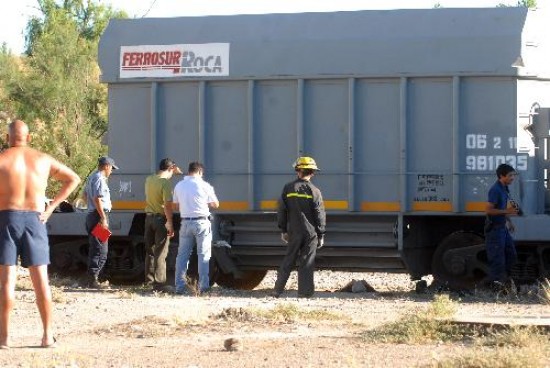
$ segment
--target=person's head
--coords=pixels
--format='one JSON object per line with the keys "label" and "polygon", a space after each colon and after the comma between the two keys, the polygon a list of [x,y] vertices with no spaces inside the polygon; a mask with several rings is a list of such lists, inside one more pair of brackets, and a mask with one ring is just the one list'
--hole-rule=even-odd
{"label": "person's head", "polygon": [[28,127],[22,120],[17,119],[9,124],[7,139],[10,147],[25,146],[30,142],[31,138]]}
{"label": "person's head", "polygon": [[316,162],[312,157],[300,157],[294,162],[293,166],[299,177],[303,179],[312,177],[316,172],[320,170],[317,166]]}
{"label": "person's head", "polygon": [[511,165],[507,164],[502,164],[498,166],[496,170],[496,174],[498,179],[502,184],[507,185],[511,184],[514,180],[516,176],[516,172],[515,170]]}
{"label": "person's head", "polygon": [[204,171],[204,167],[200,162],[194,161],[192,162],[190,162],[188,168],[188,175],[197,175],[202,176],[202,175]]}
{"label": "person's head", "polygon": [[171,177],[174,174],[182,174],[181,170],[179,168],[173,160],[169,158],[163,158],[159,163],[159,171],[163,172]]}
{"label": "person's head", "polygon": [[103,172],[106,177],[110,176],[113,170],[118,170],[119,168],[115,163],[114,159],[111,158],[107,156],[103,156],[98,159],[98,170]]}

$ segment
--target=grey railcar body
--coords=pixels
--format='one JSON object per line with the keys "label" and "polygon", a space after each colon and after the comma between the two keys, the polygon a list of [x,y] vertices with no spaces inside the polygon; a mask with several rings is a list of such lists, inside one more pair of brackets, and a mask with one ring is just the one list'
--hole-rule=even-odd
{"label": "grey railcar body", "polygon": [[[486,271],[483,238],[484,209],[488,189],[496,179],[495,167],[506,161],[517,168],[519,176],[511,194],[521,203],[525,216],[514,218],[520,261],[513,274],[520,281],[550,275],[550,218],[548,214],[548,150],[550,94],[550,39],[543,26],[550,20],[546,12],[521,8],[488,9],[446,9],[252,15],[112,20],[101,39],[98,56],[103,80],[109,87],[109,153],[121,168],[109,180],[115,207],[113,218],[114,235],[109,267],[113,274],[137,275],[143,270],[143,232],[144,182],[162,157],[172,157],[184,170],[188,162],[196,159],[206,164],[206,179],[215,187],[222,205],[215,214],[214,231],[220,285],[252,288],[267,270],[277,267],[285,251],[276,226],[275,205],[284,184],[295,177],[291,163],[300,155],[313,156],[322,170],[313,180],[323,192],[328,215],[326,245],[317,256],[318,268],[339,270],[408,272],[415,280],[432,273],[445,282],[466,286],[481,281]],[[74,248],[80,241],[83,256],[82,227],[74,226],[75,221],[83,223],[83,213],[57,214],[49,228],[59,251],[53,262],[60,268],[74,267]]]}

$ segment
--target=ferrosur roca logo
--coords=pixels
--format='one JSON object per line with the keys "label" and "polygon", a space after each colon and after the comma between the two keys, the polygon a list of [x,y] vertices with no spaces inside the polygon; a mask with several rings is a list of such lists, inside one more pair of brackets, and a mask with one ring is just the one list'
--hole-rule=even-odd
{"label": "ferrosur roca logo", "polygon": [[210,43],[207,44],[150,45],[128,46],[121,46],[120,57],[120,78],[162,78],[185,77],[214,76],[229,76],[229,43]]}

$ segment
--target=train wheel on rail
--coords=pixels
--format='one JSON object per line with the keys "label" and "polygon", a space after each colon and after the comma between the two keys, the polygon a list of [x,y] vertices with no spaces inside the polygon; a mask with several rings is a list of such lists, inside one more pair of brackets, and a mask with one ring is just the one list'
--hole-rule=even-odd
{"label": "train wheel on rail", "polygon": [[252,290],[261,283],[267,273],[267,270],[249,270],[245,271],[242,271],[242,278],[236,278],[233,274],[229,273],[219,273],[216,282],[221,287],[234,289],[241,290]]}
{"label": "train wheel on rail", "polygon": [[435,280],[440,286],[456,289],[468,289],[473,288],[481,283],[487,273],[487,265],[484,241],[483,237],[477,234],[470,232],[459,231],[451,234],[444,238],[438,246],[432,258],[432,272]]}

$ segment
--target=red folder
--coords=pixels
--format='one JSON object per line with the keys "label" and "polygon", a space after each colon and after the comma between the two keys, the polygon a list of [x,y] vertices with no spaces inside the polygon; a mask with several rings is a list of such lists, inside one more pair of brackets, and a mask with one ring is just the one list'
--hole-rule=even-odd
{"label": "red folder", "polygon": [[91,233],[91,234],[103,243],[104,243],[108,240],[111,235],[112,234],[110,230],[103,227],[102,227],[99,222],[93,229]]}

